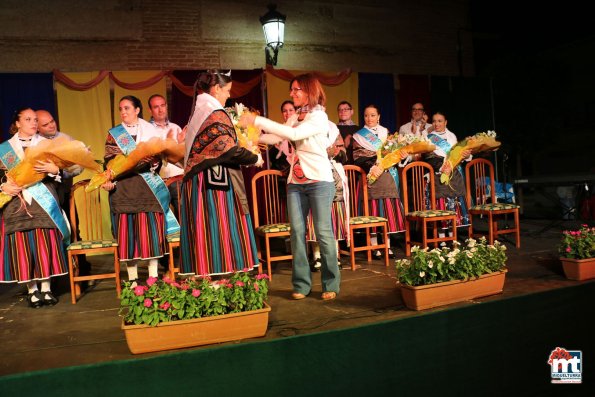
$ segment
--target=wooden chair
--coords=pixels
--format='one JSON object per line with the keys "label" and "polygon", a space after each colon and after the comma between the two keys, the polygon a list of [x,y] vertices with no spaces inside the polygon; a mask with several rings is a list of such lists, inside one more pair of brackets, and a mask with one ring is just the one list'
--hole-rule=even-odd
{"label": "wooden chair", "polygon": [[[412,244],[418,245],[424,248],[431,244],[436,248],[439,242],[457,240],[456,219],[456,213],[453,211],[441,210],[436,209],[435,189],[434,180],[434,171],[431,165],[425,162],[419,161],[415,161],[404,167],[401,171],[401,175],[402,197],[405,215],[405,240],[406,246],[405,250],[406,256],[410,256]],[[412,221],[421,224],[421,241],[415,241],[411,232],[411,225]],[[444,230],[445,237],[439,237],[438,232],[440,224],[445,221],[450,221],[451,236],[448,230]],[[428,235],[428,228],[432,227],[432,233],[430,237]]]}
{"label": "wooden chair", "polygon": [[[367,177],[366,173],[361,167],[353,165],[345,165],[344,167],[348,182],[350,223],[349,228],[350,238],[350,242],[348,250],[340,250],[339,254],[345,254],[350,256],[351,271],[355,271],[355,256],[356,252],[367,251],[367,262],[372,261],[372,250],[384,250],[385,266],[389,266],[388,222],[386,218],[371,216],[369,214],[369,205],[368,198]],[[383,238],[383,244],[371,245],[370,228],[382,228]],[[364,228],[366,240],[365,245],[356,247],[354,237],[355,232]]]}
{"label": "wooden chair", "polygon": [[[115,278],[117,295],[120,296],[120,271],[117,239],[103,239],[102,226],[101,189],[96,189],[90,193],[84,192],[90,180],[86,179],[78,182],[72,186],[70,193],[70,222],[72,230],[73,241],[67,248],[68,261],[72,304],[76,304],[77,298],[80,294],[79,282],[93,280]],[[87,275],[79,275],[79,269],[77,258],[79,254],[110,253],[114,255],[114,265],[113,272]],[[80,235],[84,236],[83,240]]]}
{"label": "wooden chair", "polygon": [[[271,239],[276,238],[286,238],[290,236],[290,226],[288,222],[288,217],[286,205],[286,185],[283,172],[276,170],[263,170],[254,175],[251,182],[252,192],[252,213],[254,221],[255,233],[258,255],[258,259],[267,266],[268,277],[272,280],[272,272],[271,268],[272,262],[286,260],[290,260],[294,257],[290,254],[276,255],[271,254]],[[264,257],[261,246],[261,238],[265,241]],[[258,270],[262,273],[262,265]]]}
{"label": "wooden chair", "polygon": [[[510,203],[497,203],[495,195],[494,168],[490,161],[482,158],[478,158],[467,163],[465,167],[466,183],[466,200],[470,219],[469,236],[473,238],[477,236],[483,236],[487,233],[480,233],[474,230],[473,219],[473,215],[487,216],[488,231],[487,236],[490,245],[495,241],[499,235],[513,233],[515,234],[515,239],[516,247],[520,249],[520,235],[519,212],[520,206]],[[507,214],[512,214],[514,218],[514,228],[498,229],[498,219]]]}
{"label": "wooden chair", "polygon": [[[166,236],[168,247],[169,256],[168,261],[168,271],[167,276],[173,280],[175,279],[175,274],[179,272],[179,267],[175,267],[174,253],[174,249],[179,248],[180,246],[180,231]],[[178,175],[167,179],[165,182],[168,187],[175,182],[177,187],[176,191],[177,193],[177,197],[178,209],[171,208],[177,216],[178,221],[181,223],[180,209],[181,207],[181,186],[176,182],[181,182],[183,178],[183,175]]]}

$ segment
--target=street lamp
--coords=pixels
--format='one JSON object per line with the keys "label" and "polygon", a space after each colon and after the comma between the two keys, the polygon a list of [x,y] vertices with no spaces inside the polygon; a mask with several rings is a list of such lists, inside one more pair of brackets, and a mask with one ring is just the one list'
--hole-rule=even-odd
{"label": "street lamp", "polygon": [[269,4],[268,7],[269,11],[264,15],[259,18],[263,27],[266,43],[265,51],[266,57],[266,63],[270,65],[277,65],[277,59],[278,49],[284,45],[284,28],[286,16],[276,11],[276,4]]}

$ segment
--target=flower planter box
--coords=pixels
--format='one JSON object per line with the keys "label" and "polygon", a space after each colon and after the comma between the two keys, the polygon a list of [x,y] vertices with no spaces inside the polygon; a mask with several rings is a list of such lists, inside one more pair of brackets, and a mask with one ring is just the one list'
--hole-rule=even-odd
{"label": "flower planter box", "polygon": [[595,278],[595,258],[579,259],[563,258],[559,258],[562,262],[563,268],[565,275],[568,279],[575,280],[585,280]]}
{"label": "flower planter box", "polygon": [[502,292],[505,280],[507,270],[505,270],[480,276],[479,278],[465,281],[458,280],[420,286],[399,285],[404,303],[407,307],[414,310],[422,310],[485,296],[497,294]]}
{"label": "flower planter box", "polygon": [[140,325],[122,325],[130,351],[134,354],[169,350],[237,340],[265,336],[267,328],[269,313],[271,309],[266,303],[263,309],[202,318],[161,323],[156,326]]}

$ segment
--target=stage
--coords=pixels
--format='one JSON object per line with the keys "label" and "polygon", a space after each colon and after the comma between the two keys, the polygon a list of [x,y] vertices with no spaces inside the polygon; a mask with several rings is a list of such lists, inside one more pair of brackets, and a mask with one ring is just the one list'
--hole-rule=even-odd
{"label": "stage", "polygon": [[[314,273],[314,286],[310,297],[300,301],[291,300],[291,266],[284,261],[275,267],[268,300],[272,308],[267,335],[262,338],[160,353],[132,355],[128,350],[118,315],[119,306],[113,281],[102,281],[90,289],[75,306],[71,304],[67,277],[63,277],[53,288],[60,298],[59,305],[34,310],[27,307],[25,286],[0,285],[0,327],[2,338],[0,349],[0,395],[9,396],[19,391],[44,395],[155,395],[160,394],[243,396],[335,395],[365,393],[369,395],[561,395],[594,395],[595,328],[594,323],[595,282],[570,281],[565,278],[556,251],[561,229],[554,228],[539,233],[548,220],[522,220],[521,250],[508,243],[508,272],[503,294],[420,312],[411,311],[402,305],[393,264],[388,269],[378,261],[368,263],[361,257],[355,273],[344,266],[340,295],[335,301],[321,301],[320,273]],[[582,351],[585,366],[582,385],[550,385],[549,353],[556,347]],[[90,261],[99,267],[109,261],[107,257],[91,257]],[[561,227],[578,227],[579,221],[566,221]],[[397,255],[403,257],[403,248],[398,246]]]}

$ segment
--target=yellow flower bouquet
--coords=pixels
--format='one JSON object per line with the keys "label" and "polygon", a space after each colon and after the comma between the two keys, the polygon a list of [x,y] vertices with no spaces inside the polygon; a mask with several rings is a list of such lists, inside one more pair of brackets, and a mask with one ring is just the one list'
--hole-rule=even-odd
{"label": "yellow flower bouquet", "polygon": [[449,182],[452,177],[452,170],[460,164],[464,159],[462,153],[468,150],[472,154],[487,151],[492,151],[496,150],[500,147],[501,143],[496,140],[496,131],[487,131],[478,133],[459,142],[451,149],[444,163],[450,165],[451,172],[447,174],[443,172],[440,177],[440,181],[444,184]]}
{"label": "yellow flower bouquet", "polygon": [[[408,134],[400,135],[396,134],[389,137],[386,142],[377,154],[377,166],[384,170],[393,166],[401,161],[401,153],[405,153],[408,155],[420,154],[434,151],[437,148],[424,137],[420,137],[412,134]],[[373,184],[378,179],[368,174],[368,180],[369,184]]]}
{"label": "yellow flower bouquet", "polygon": [[242,114],[247,113],[253,113],[257,114],[257,112],[252,112],[242,104],[236,103],[234,107],[227,107],[225,109],[231,119],[235,129],[239,146],[248,150],[255,154],[259,154],[261,150],[258,142],[260,135],[260,130],[252,124],[246,128],[244,128],[239,125],[239,119]]}
{"label": "yellow flower bouquet", "polygon": [[[34,170],[38,161],[46,161],[51,160],[58,168],[63,169],[78,165],[91,170],[98,172],[101,168],[88,148],[83,142],[63,137],[59,137],[51,140],[43,140],[35,146],[28,149],[22,161],[13,168],[7,172],[6,176],[20,187],[25,188],[31,186],[40,181],[47,175]],[[0,208],[4,207],[14,197],[5,193],[0,193]]]}
{"label": "yellow flower bouquet", "polygon": [[159,154],[167,158],[169,162],[174,163],[181,161],[184,157],[184,143],[179,143],[171,138],[163,139],[158,137],[154,137],[147,141],[138,143],[135,149],[127,155],[122,154],[116,155],[113,159],[109,161],[104,172],[99,173],[93,176],[89,184],[85,190],[88,192],[95,190],[105,183],[113,180],[124,173],[133,169],[143,158],[153,156]]}

